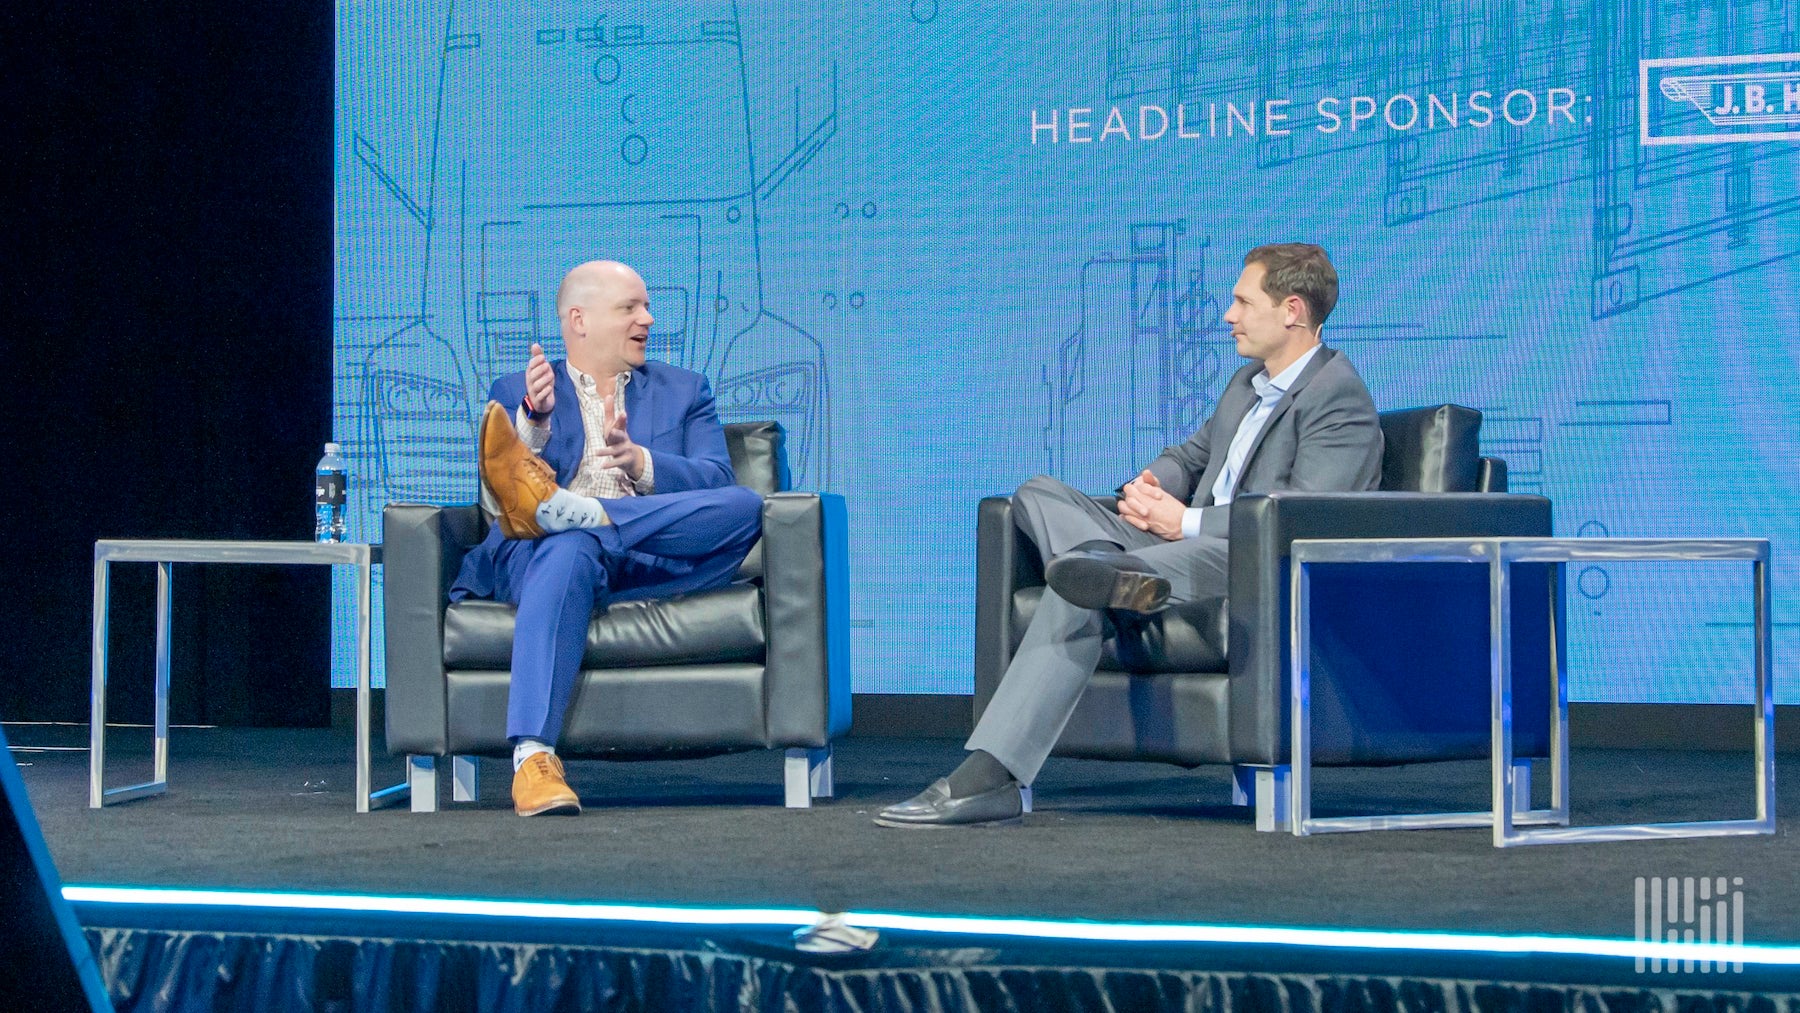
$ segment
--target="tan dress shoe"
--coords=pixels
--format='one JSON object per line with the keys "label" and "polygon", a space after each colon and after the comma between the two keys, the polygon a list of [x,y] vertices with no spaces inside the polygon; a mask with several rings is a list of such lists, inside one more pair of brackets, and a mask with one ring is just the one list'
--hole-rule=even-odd
{"label": "tan dress shoe", "polygon": [[520,816],[553,815],[575,815],[581,812],[579,798],[566,782],[562,765],[558,757],[549,752],[536,752],[527,758],[516,772],[512,786],[512,794],[515,810]]}
{"label": "tan dress shoe", "polygon": [[511,414],[497,402],[489,402],[482,416],[479,433],[479,473],[485,488],[491,493],[498,508],[497,522],[508,539],[538,539],[546,535],[536,518],[538,507],[558,490],[554,470],[527,447],[518,437]]}

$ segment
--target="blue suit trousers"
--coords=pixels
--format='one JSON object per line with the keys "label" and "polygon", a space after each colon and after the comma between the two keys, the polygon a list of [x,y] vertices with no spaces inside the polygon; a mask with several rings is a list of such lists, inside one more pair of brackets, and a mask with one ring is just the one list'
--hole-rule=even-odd
{"label": "blue suit trousers", "polygon": [[562,730],[564,714],[580,670],[592,613],[612,600],[658,598],[719,587],[729,583],[760,534],[762,495],[739,485],[602,501],[612,523],[598,528],[567,531],[532,540],[510,540],[501,544],[495,559],[495,598],[517,607],[507,730],[509,738],[531,737],[554,743]]}

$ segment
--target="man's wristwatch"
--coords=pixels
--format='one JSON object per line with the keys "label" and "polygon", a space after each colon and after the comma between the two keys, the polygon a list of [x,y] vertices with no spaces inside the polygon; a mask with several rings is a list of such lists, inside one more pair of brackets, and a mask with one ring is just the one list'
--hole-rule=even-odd
{"label": "man's wristwatch", "polygon": [[541,421],[549,417],[551,413],[550,411],[539,411],[535,409],[528,395],[527,396],[522,399],[521,408],[527,418],[533,421]]}

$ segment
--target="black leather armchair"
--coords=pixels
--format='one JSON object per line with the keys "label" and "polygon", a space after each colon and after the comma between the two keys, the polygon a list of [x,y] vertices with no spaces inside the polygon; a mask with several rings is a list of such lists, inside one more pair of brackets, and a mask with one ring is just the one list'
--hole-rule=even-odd
{"label": "black leather armchair", "polygon": [[[1548,536],[1552,505],[1542,496],[1508,494],[1505,462],[1478,456],[1479,411],[1448,405],[1382,414],[1386,446],[1380,492],[1251,494],[1232,504],[1228,599],[1180,606],[1146,618],[1116,614],[1101,663],[1054,751],[1060,756],[1235,766],[1234,802],[1256,805],[1259,830],[1289,829],[1288,546],[1297,538]],[[1486,567],[1417,563],[1370,568],[1346,564],[1313,570],[1312,754],[1315,765],[1374,765],[1482,757],[1490,752]],[[979,720],[1020,642],[1043,590],[1042,560],[1013,522],[1010,497],[983,499],[979,509],[974,711]],[[1547,755],[1551,640],[1561,636],[1561,593],[1553,567],[1518,567],[1514,581],[1515,754],[1522,759]]]}
{"label": "black leather armchair", "polygon": [[[731,586],[667,599],[616,603],[592,617],[584,663],[557,747],[564,757],[628,760],[695,757],[755,749],[785,749],[785,801],[794,808],[831,795],[831,742],[851,726],[845,501],[838,495],[789,492],[783,429],[773,421],[725,426],[737,482],[766,494],[762,535]],[[514,608],[504,603],[476,599],[449,605],[446,596],[465,555],[485,535],[487,523],[478,505],[390,504],[384,512],[384,598],[386,609],[386,734],[389,753],[407,755],[413,810],[435,811],[437,757],[453,756],[453,799],[475,798],[475,756],[511,756],[505,726]]]}

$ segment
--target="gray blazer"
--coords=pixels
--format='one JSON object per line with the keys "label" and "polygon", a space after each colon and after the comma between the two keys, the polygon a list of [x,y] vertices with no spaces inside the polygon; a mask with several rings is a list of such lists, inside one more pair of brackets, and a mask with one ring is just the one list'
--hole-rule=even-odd
{"label": "gray blazer", "polygon": [[[1278,403],[1251,448],[1234,496],[1283,490],[1356,491],[1376,488],[1379,480],[1384,442],[1375,408],[1364,383],[1345,355],[1323,346]],[[1202,535],[1227,536],[1229,531],[1229,505],[1214,505],[1212,491],[1236,430],[1257,399],[1250,381],[1264,366],[1254,360],[1241,368],[1229,381],[1213,414],[1195,435],[1183,443],[1166,449],[1149,467],[1165,491],[1202,510]]]}

